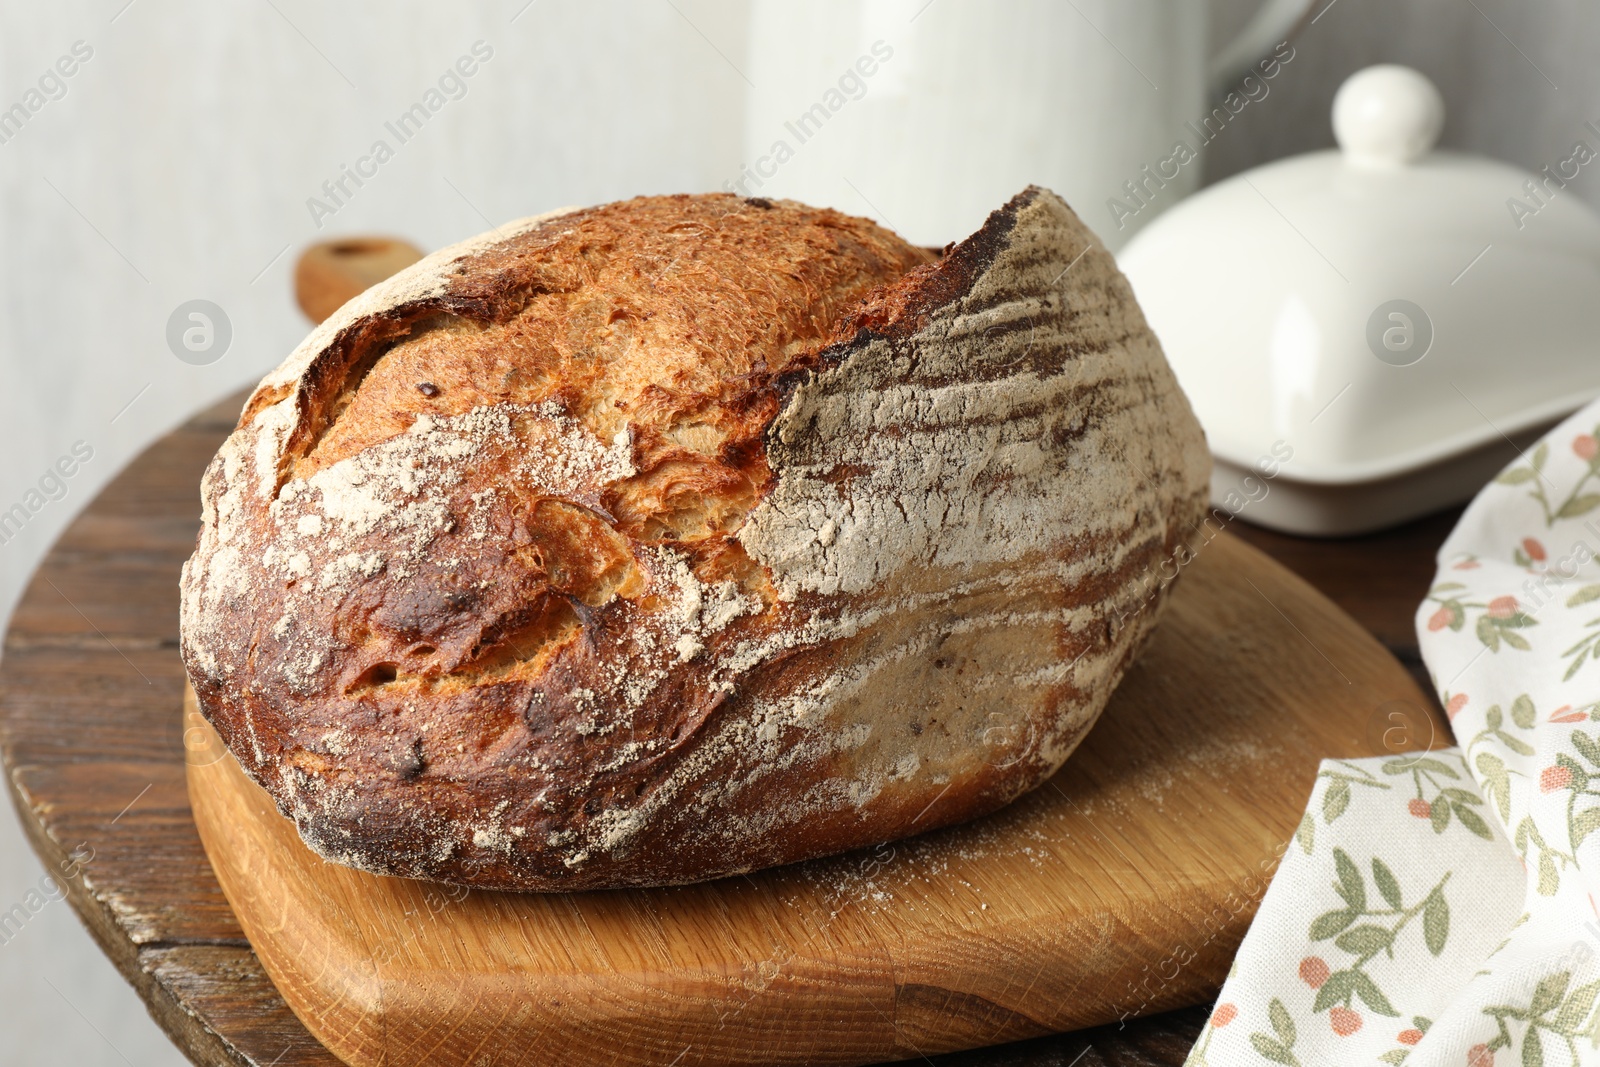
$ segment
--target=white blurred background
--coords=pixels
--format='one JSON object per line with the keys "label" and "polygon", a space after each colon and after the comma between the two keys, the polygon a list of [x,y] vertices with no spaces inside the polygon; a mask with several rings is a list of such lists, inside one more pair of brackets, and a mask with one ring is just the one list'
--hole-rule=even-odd
{"label": "white blurred background", "polygon": [[[806,100],[821,88],[751,83],[752,59],[771,70],[772,40],[750,47],[752,8],[741,0],[509,0],[487,3],[140,0],[0,0],[0,110],[18,102],[78,42],[93,53],[0,149],[0,512],[25,498],[48,466],[82,440],[95,456],[0,549],[0,609],[8,614],[31,570],[66,523],[138,450],[203,405],[252,382],[284,357],[308,329],[292,301],[290,275],[296,253],[309,242],[343,234],[395,234],[430,250],[525,214],[645,193],[719,190],[752,159],[743,141],[753,94]],[[1283,154],[1330,145],[1328,101],[1344,76],[1373,61],[1408,62],[1436,80],[1451,107],[1443,142],[1536,169],[1566,157],[1585,120],[1600,120],[1600,6],[1569,0],[1318,0],[1318,19],[1295,39],[1296,59],[1211,147],[1202,173],[1211,180]],[[1048,78],[1057,33],[1063,63],[1089,64],[1097,80],[1070,99],[1022,101],[1028,84],[987,82],[954,64],[949,105],[1031,114],[1029,137],[1065,142],[1060,159],[1107,142],[1072,140],[1067,131],[1179,123],[1170,95],[1199,85],[1199,70],[1173,72],[1171,56],[1142,54],[1130,0],[883,0],[929,34],[944,21],[990,27],[974,46],[1022,57]],[[0,1064],[172,1064],[183,1062],[63,903],[56,902],[0,948]],[[449,101],[319,228],[305,202],[385,134],[384,128],[480,40],[493,54]],[[234,340],[220,361],[197,367],[176,359],[165,342],[167,317],[181,302],[213,300],[230,318]],[[0,819],[0,911],[21,898],[43,873],[11,818]],[[1092,159],[1061,189],[1093,226],[1106,227],[1104,200],[1119,192],[1092,175],[1129,172],[1126,163]],[[1227,40],[1259,4],[1254,0],[1217,0],[1212,19],[1185,13],[1183,32]],[[902,174],[853,201],[841,193],[833,206],[868,215],[912,179]],[[1600,179],[1583,173],[1576,192],[1600,205]],[[1023,17],[1050,5],[1049,35]],[[931,243],[965,235],[909,233]]]}

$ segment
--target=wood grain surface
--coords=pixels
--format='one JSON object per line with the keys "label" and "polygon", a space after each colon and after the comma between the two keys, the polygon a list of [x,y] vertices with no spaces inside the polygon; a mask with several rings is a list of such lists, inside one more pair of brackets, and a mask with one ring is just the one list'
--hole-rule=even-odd
{"label": "wood grain surface", "polygon": [[[48,870],[59,873],[71,903],[107,954],[136,988],[179,1047],[197,1063],[327,1067],[339,1061],[308,1033],[269,981],[211,871],[192,819],[185,786],[185,738],[178,714],[184,680],[177,654],[177,573],[198,531],[198,480],[242,404],[242,395],[218,405],[153,445],[87,508],[41,565],[12,619],[0,668],[0,753],[22,823]],[[1287,538],[1233,523],[1229,529],[1275,552],[1378,633],[1403,660],[1417,662],[1410,615],[1431,581],[1433,552],[1454,518],[1448,515],[1372,537],[1331,542]],[[1203,1025],[1207,1009],[1198,1006],[1137,1021],[933,1058],[940,1067],[1176,1067]]]}

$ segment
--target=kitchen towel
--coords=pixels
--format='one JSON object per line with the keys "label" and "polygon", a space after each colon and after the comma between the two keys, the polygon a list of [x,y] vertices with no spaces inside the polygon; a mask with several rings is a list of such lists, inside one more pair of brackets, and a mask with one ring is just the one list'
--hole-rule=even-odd
{"label": "kitchen towel", "polygon": [[1298,831],[1270,886],[1202,1035],[1186,1061],[1187,1067],[1277,1064],[1306,1067],[1404,1063],[1411,1067],[1554,1067],[1600,1064],[1600,671],[1600,413],[1599,401],[1566,420],[1479,493],[1439,552],[1437,577],[1416,617],[1424,660],[1450,718],[1458,747],[1372,759],[1325,761]]}

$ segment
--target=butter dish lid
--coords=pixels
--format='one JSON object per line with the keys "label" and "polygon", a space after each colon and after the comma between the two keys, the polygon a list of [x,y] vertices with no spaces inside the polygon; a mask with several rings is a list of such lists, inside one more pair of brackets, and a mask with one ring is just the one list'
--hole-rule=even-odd
{"label": "butter dish lid", "polygon": [[1552,421],[1600,394],[1600,218],[1564,186],[1596,153],[1600,129],[1587,129],[1568,154],[1537,175],[1488,159],[1434,149],[1444,118],[1443,100],[1428,78],[1408,68],[1386,65],[1365,69],[1345,81],[1333,103],[1333,124],[1340,148],[1281,160],[1232,177],[1187,198],[1143,229],[1118,258],[1207,432],[1214,454],[1244,467],[1286,443],[1294,452],[1284,476],[1312,483],[1345,484],[1397,477]]}

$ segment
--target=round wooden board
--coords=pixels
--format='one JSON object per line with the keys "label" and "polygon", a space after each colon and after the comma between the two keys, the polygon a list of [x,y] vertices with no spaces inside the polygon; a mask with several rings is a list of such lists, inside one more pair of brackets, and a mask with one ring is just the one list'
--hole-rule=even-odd
{"label": "round wooden board", "polygon": [[[74,523],[43,563],[13,617],[0,672],[0,751],[22,823],[47,867],[58,874],[72,904],[102,947],[148,1002],[153,1015],[194,1062],[326,1067],[339,1062],[300,1024],[265,973],[207,862],[185,791],[185,728],[178,714],[184,681],[177,653],[177,573],[195,543],[200,472],[231,427],[243,397],[233,397],[163,438],[121,474]],[[1291,638],[1321,650],[1290,682],[1331,699],[1347,687],[1338,672],[1371,689],[1361,700],[1373,710],[1393,694],[1419,708],[1433,706],[1371,639],[1294,578],[1268,565],[1272,580],[1257,586],[1285,612],[1259,616],[1260,631],[1236,632],[1216,619],[1215,640],[1259,651]],[[935,1058],[943,1066],[1074,1064],[1078,1067],[1176,1067],[1204,1021],[1203,1007],[1113,1026]],[[1252,533],[1302,562],[1332,560],[1332,576],[1351,578],[1342,600],[1367,617],[1364,584],[1396,603],[1414,604],[1432,571],[1428,555],[1446,527],[1437,521],[1407,541],[1327,546]],[[1248,816],[1245,841],[1285,841],[1311,784],[1308,769],[1273,802],[1283,809]],[[1372,750],[1359,731],[1330,738],[1328,755]],[[1383,607],[1368,624],[1404,637],[1403,612]],[[1128,844],[1101,811],[1105,857]],[[1027,985],[1038,965],[1017,959],[1012,977],[1018,989]],[[1376,564],[1388,577],[1376,584],[1363,576]],[[1174,678],[1177,695],[1188,701],[1190,686]],[[1237,796],[1254,796],[1254,786],[1239,780]],[[193,736],[196,752],[204,755],[203,735]],[[592,1062],[588,1049],[574,1061]]]}

